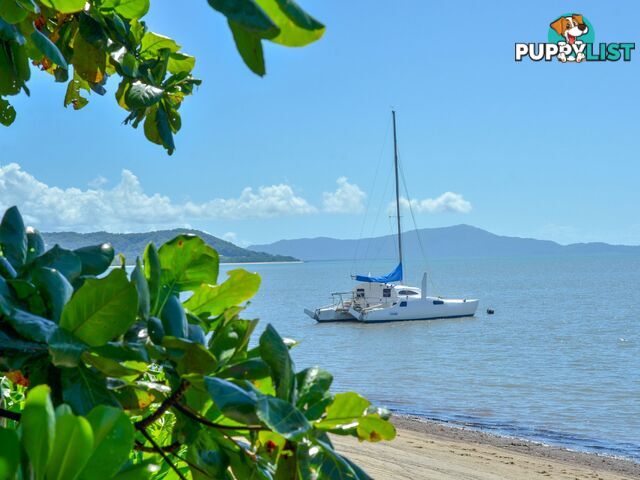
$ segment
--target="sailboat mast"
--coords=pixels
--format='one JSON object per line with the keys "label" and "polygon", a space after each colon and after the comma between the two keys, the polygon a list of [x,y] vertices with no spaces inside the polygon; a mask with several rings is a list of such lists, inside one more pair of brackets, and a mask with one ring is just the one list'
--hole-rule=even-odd
{"label": "sailboat mast", "polygon": [[397,223],[398,245],[399,262],[401,265],[403,260],[402,251],[402,239],[401,222],[400,209],[399,186],[398,163],[397,135],[396,130],[396,114],[395,110],[392,110],[393,127],[394,147],[394,160],[395,182],[396,204]]}

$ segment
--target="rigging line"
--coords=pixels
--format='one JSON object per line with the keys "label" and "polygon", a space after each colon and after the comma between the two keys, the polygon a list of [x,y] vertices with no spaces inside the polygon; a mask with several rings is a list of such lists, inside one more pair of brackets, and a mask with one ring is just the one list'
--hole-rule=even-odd
{"label": "rigging line", "polygon": [[[377,211],[372,228],[371,227],[370,239],[372,238],[375,232],[380,216],[381,212],[383,208],[383,205],[386,200],[386,196],[388,189],[391,177],[387,174],[384,190]],[[371,240],[369,240],[366,244],[365,254],[363,258],[365,261],[368,257],[370,248]]]}
{"label": "rigging line", "polygon": [[387,126],[386,126],[382,144],[378,157],[374,177],[369,191],[370,193],[366,200],[365,211],[361,224],[360,230],[356,244],[356,248],[354,254],[354,258],[351,266],[352,274],[358,258],[358,255],[363,234],[372,201],[372,196],[376,186],[384,151],[389,135],[390,128],[389,127],[389,120],[387,120]]}
{"label": "rigging line", "polygon": [[[428,259],[420,233],[418,229],[417,223],[411,201],[411,197],[408,190],[408,187],[404,173],[402,159],[399,152],[398,156],[399,158],[399,166],[400,174],[406,195],[406,198],[412,220],[414,226],[414,230],[417,238],[419,247],[423,260],[426,270],[428,270]],[[431,285],[436,293],[438,289],[431,275],[427,275],[427,280]]]}

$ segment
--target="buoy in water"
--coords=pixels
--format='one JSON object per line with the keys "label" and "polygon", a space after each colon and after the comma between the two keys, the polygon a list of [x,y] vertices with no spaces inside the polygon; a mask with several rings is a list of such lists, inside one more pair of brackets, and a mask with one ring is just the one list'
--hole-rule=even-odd
{"label": "buoy in water", "polygon": [[490,309],[486,309],[488,310],[486,311],[488,315],[493,315],[495,313],[494,310],[489,308]]}

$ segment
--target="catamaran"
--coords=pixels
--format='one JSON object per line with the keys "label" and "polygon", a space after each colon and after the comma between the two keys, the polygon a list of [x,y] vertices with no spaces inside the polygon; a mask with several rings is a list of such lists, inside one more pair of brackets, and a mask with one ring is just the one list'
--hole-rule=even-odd
{"label": "catamaran", "polygon": [[427,295],[427,272],[423,274],[421,288],[403,285],[403,261],[398,168],[398,154],[396,124],[396,112],[392,111],[394,150],[394,162],[398,256],[398,264],[392,272],[382,276],[358,275],[352,277],[358,282],[350,292],[332,292],[333,303],[313,310],[305,309],[305,313],[318,322],[357,321],[367,323],[375,323],[397,321],[424,320],[473,316],[478,308],[478,299],[453,299]]}

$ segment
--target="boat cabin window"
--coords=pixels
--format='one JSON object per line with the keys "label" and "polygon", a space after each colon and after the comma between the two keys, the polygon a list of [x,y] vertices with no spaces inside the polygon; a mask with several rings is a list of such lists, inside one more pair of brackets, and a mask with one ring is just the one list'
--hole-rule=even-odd
{"label": "boat cabin window", "polygon": [[406,301],[402,301],[399,306],[401,307],[405,307],[407,306],[407,302]]}
{"label": "boat cabin window", "polygon": [[363,288],[358,288],[356,291],[356,297],[359,298],[364,298],[365,296],[365,292]]}
{"label": "boat cabin window", "polygon": [[400,290],[397,295],[406,296],[418,295],[419,293],[415,291],[409,290]]}
{"label": "boat cabin window", "polygon": [[384,288],[383,291],[383,297],[386,298],[390,298],[391,296],[391,289],[389,288]]}
{"label": "boat cabin window", "polygon": [[441,305],[445,303],[441,300],[434,300],[433,303],[435,305]]}

